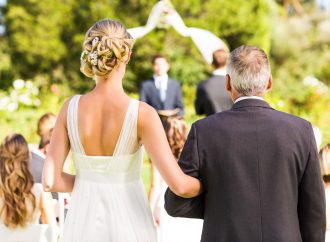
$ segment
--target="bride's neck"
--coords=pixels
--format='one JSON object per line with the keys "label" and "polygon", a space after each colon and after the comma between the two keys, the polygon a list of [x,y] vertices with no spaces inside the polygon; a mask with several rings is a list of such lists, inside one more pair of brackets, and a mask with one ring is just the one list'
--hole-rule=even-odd
{"label": "bride's neck", "polygon": [[97,83],[94,90],[95,91],[103,92],[120,94],[124,94],[124,90],[122,84],[122,80],[124,76],[125,72],[125,66],[123,65],[119,65],[118,67],[114,69],[110,75],[106,78],[97,77]]}

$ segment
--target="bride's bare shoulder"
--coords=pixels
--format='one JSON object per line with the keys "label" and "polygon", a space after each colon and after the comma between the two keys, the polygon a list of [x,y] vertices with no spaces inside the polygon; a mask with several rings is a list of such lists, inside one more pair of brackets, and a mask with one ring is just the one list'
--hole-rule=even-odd
{"label": "bride's bare shoulder", "polygon": [[154,122],[158,122],[159,121],[159,117],[157,111],[152,107],[146,103],[140,101],[139,103],[138,122],[138,128],[142,128],[142,129]]}
{"label": "bride's bare shoulder", "polygon": [[66,127],[66,122],[67,118],[68,108],[70,101],[72,98],[73,97],[68,97],[70,98],[67,98],[64,102],[60,111],[57,118],[57,122],[60,123],[64,124]]}

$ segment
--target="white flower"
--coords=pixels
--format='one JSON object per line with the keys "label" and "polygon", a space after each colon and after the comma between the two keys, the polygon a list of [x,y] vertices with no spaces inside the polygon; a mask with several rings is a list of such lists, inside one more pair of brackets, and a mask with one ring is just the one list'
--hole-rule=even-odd
{"label": "white flower", "polygon": [[86,61],[85,56],[88,55],[89,52],[85,50],[81,53],[81,55],[80,60],[85,62]]}
{"label": "white flower", "polygon": [[18,101],[28,106],[32,104],[32,101],[30,97],[28,96],[30,95],[25,94],[23,95],[21,95],[18,97]]}
{"label": "white flower", "polygon": [[313,76],[308,76],[304,78],[303,83],[305,86],[318,86],[319,84],[319,80]]}
{"label": "white flower", "polygon": [[27,81],[25,84],[26,88],[30,89],[31,88],[33,87],[33,83],[31,81]]}
{"label": "white flower", "polygon": [[7,107],[7,110],[10,112],[12,112],[18,109],[18,104],[15,102],[10,103]]}
{"label": "white flower", "polygon": [[6,109],[8,104],[9,104],[10,100],[10,98],[6,96],[0,99],[0,109]]}
{"label": "white flower", "polygon": [[36,87],[35,86],[32,90],[32,94],[35,96],[37,96],[39,93],[39,89]]}
{"label": "white flower", "polygon": [[40,106],[41,105],[41,101],[39,99],[35,99],[33,103],[34,103],[35,106]]}
{"label": "white flower", "polygon": [[98,56],[97,51],[95,51],[90,54],[91,64],[95,66],[97,65]]}
{"label": "white flower", "polygon": [[25,84],[24,80],[20,79],[16,80],[13,82],[14,89],[15,88],[17,90],[22,89],[25,85]]}
{"label": "white flower", "polygon": [[18,94],[19,93],[15,90],[12,90],[10,94],[10,98],[13,100],[17,100]]}
{"label": "white flower", "polygon": [[92,45],[95,45],[99,40],[99,38],[97,37],[95,37],[92,42]]}

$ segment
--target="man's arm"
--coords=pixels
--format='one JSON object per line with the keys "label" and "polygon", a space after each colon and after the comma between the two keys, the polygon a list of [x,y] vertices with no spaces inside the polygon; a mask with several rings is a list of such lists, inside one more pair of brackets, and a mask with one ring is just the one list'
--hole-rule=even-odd
{"label": "man's arm", "polygon": [[[204,193],[198,196],[193,198],[183,198],[176,195],[168,188],[165,194],[165,208],[168,214],[175,217],[199,218],[203,218],[204,214]],[[196,131],[195,125],[193,124],[185,145],[181,154],[179,161],[179,165],[186,174],[196,178],[201,179],[200,172],[200,163],[197,146]]]}
{"label": "man's arm", "polygon": [[196,114],[201,115],[205,114],[205,107],[204,109],[206,98],[206,94],[204,89],[200,83],[197,88],[196,93],[195,106],[195,108]]}
{"label": "man's arm", "polygon": [[312,129],[310,125],[310,150],[308,160],[304,174],[300,182],[299,187],[298,214],[302,241],[307,242],[324,242],[325,238],[326,218],[324,189],[322,180],[320,172],[320,167],[318,158],[316,145]]}

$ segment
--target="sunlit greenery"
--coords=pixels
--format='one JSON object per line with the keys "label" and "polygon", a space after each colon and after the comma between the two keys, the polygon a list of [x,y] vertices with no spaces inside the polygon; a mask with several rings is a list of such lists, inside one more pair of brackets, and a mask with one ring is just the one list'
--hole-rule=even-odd
{"label": "sunlit greenery", "polygon": [[[4,11],[7,28],[6,36],[0,37],[0,97],[11,95],[14,80],[21,79],[32,82],[39,90],[38,98],[41,104],[32,106],[19,104],[17,110],[11,112],[5,109],[0,109],[0,139],[10,132],[22,132],[32,144],[38,142],[36,134],[36,121],[42,113],[50,111],[57,113],[66,98],[76,93],[83,93],[91,89],[95,83],[79,73],[79,60],[84,33],[96,20],[104,18],[117,18],[129,28],[145,25],[151,9],[157,1],[139,0],[100,0],[96,1],[84,0],[49,0],[45,1],[31,0],[10,0]],[[187,0],[183,1],[171,0],[173,5],[187,25],[210,30],[224,40],[231,49],[244,44],[256,45],[263,48],[269,54],[272,64],[274,84],[273,92],[267,95],[267,99],[275,108],[306,118],[321,129],[324,137],[323,143],[330,142],[330,117],[329,113],[330,51],[330,18],[328,13],[317,10],[313,1],[303,1],[304,13],[296,14],[293,7],[287,15],[287,9],[283,6],[285,1],[263,0]],[[124,82],[126,90],[134,97],[138,97],[139,84],[151,75],[150,60],[155,53],[163,53],[169,57],[171,64],[170,75],[182,83],[186,109],[186,118],[189,124],[201,117],[195,115],[193,106],[196,84],[208,76],[211,70],[189,38],[180,36],[173,28],[157,29],[142,38],[137,40]],[[306,77],[316,77],[323,86],[322,92],[318,86],[311,86],[305,83]]]}

